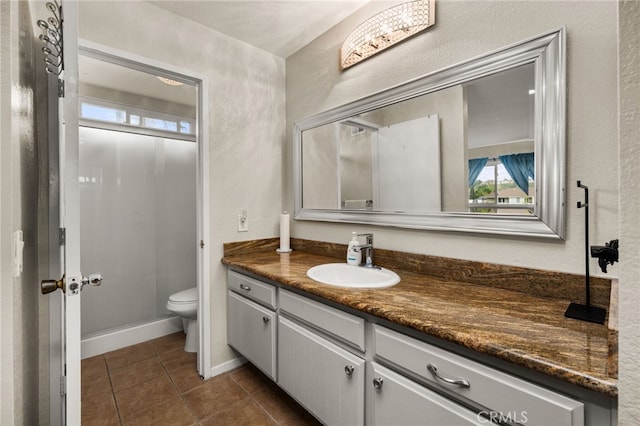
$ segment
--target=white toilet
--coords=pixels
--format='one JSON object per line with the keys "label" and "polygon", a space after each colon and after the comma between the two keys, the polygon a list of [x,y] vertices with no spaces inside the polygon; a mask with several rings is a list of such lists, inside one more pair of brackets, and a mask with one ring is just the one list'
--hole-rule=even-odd
{"label": "white toilet", "polygon": [[189,352],[198,352],[198,342],[199,332],[197,322],[198,292],[197,286],[175,293],[170,296],[166,306],[167,310],[182,318],[184,330],[186,337],[184,351]]}

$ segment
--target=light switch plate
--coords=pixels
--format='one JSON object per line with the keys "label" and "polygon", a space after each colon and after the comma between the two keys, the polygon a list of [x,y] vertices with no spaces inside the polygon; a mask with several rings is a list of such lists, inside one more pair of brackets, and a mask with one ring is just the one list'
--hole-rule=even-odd
{"label": "light switch plate", "polygon": [[248,230],[248,218],[245,211],[237,216],[237,232],[247,232]]}

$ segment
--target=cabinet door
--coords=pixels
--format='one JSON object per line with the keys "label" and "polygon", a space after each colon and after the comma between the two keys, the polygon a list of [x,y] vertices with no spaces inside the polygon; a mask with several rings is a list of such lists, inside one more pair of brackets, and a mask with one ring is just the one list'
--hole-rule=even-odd
{"label": "cabinet door", "polygon": [[372,363],[373,375],[372,383],[367,384],[371,387],[373,398],[373,425],[380,426],[384,425],[395,426],[413,426],[417,425],[432,426],[445,425],[449,426],[468,425],[484,425],[492,423],[487,419],[478,417],[475,413],[392,371],[376,363]]}
{"label": "cabinet door", "polygon": [[283,317],[279,317],[278,352],[278,384],[326,425],[346,425],[351,426],[364,425],[364,394],[365,360],[349,352],[303,327]]}
{"label": "cabinet door", "polygon": [[228,319],[227,323],[228,343],[246,358],[274,380],[276,379],[276,313],[228,290]]}

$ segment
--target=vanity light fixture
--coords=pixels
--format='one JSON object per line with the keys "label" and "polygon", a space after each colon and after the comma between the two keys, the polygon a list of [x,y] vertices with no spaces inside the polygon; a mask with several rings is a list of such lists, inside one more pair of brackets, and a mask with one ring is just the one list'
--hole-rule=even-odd
{"label": "vanity light fixture", "polygon": [[170,79],[165,77],[159,76],[156,77],[162,82],[168,85],[173,86],[182,86],[183,84],[184,83],[174,80]]}
{"label": "vanity light fixture", "polygon": [[426,29],[435,24],[435,0],[417,0],[403,3],[385,10],[371,17],[361,24],[347,37],[340,50],[340,69],[344,70],[384,50]]}

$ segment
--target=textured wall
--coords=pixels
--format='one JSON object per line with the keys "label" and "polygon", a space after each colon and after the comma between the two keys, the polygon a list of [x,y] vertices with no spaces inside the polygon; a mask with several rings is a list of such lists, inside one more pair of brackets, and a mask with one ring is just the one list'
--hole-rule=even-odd
{"label": "textured wall", "polygon": [[0,142],[0,198],[0,289],[3,293],[0,304],[0,424],[13,424],[14,420],[13,400],[14,396],[13,357],[13,333],[12,286],[13,282],[11,268],[11,236],[13,225],[11,221],[12,197],[11,144],[11,84],[10,75],[12,67],[12,61],[16,59],[12,53],[12,42],[14,40],[17,24],[10,2],[0,2],[0,77]]}
{"label": "textured wall", "polygon": [[[297,221],[291,227],[295,237],[346,243],[351,231],[374,232],[376,245],[381,248],[577,273],[584,273],[584,211],[574,208],[583,195],[574,185],[579,178],[591,188],[591,243],[602,243],[618,236],[617,217],[618,190],[616,181],[617,153],[617,85],[617,19],[615,2],[463,1],[439,0],[436,4],[436,26],[341,73],[338,69],[338,50],[346,37],[360,22],[391,3],[372,2],[287,59],[287,128],[291,130],[294,121],[348,102],[453,64],[563,26],[567,27],[568,102],[567,113],[567,239],[563,242],[465,234],[407,230],[359,225],[345,225]],[[290,174],[287,178],[284,205],[290,209],[293,204]],[[292,161],[290,149],[287,162],[289,174]],[[617,266],[611,269],[609,276],[617,276]]]}
{"label": "textured wall", "polygon": [[[460,1],[438,0],[436,25],[425,33],[341,73],[336,68],[338,49],[349,32],[363,20],[385,6],[377,3],[370,4],[298,52],[287,59],[287,125],[290,129],[294,121],[477,55],[565,25],[567,32],[567,237],[564,243],[497,237],[308,222],[294,222],[291,234],[296,237],[346,243],[351,230],[374,232],[378,247],[473,260],[485,261],[575,273],[584,273],[584,212],[575,208],[576,202],[582,200],[584,194],[575,188],[575,181],[580,179],[591,188],[591,245],[615,238],[621,239],[621,264],[610,268],[608,276],[601,274],[594,261],[591,265],[592,274],[620,278],[620,425],[640,424],[638,404],[640,367],[637,354],[640,350],[639,331],[640,327],[638,285],[640,254],[638,234],[640,202],[638,157],[639,123],[638,50],[640,3],[633,1],[530,2],[524,1]],[[292,187],[285,192],[284,206],[292,206]],[[618,45],[618,18],[620,22],[620,45]],[[618,76],[620,76],[620,97],[618,101]],[[618,146],[618,127],[620,123],[620,142]],[[286,161],[292,162],[290,151]],[[621,112],[618,124],[618,106]]]}
{"label": "textured wall", "polygon": [[[278,234],[279,214],[281,209],[282,169],[285,112],[284,107],[284,61],[266,52],[179,17],[145,2],[131,1],[119,2],[80,2],[80,37],[87,40],[198,73],[207,77],[209,82],[209,121],[211,234],[209,240],[211,251],[211,294],[212,362],[214,366],[233,357],[226,343],[226,272],[220,261],[223,242],[270,237]],[[247,210],[250,230],[246,233],[236,233],[236,215],[243,209]]]}
{"label": "textured wall", "polygon": [[[0,362],[0,376],[2,393],[0,411],[0,424],[37,424],[39,413],[39,391],[38,374],[39,352],[39,290],[37,282],[38,202],[38,165],[35,120],[35,69],[37,56],[34,51],[33,20],[30,5],[26,2],[2,2],[1,9],[0,41],[2,62],[0,68],[2,76],[0,110],[1,123],[0,176],[0,261],[0,290],[2,294],[0,305],[0,333],[1,337]],[[13,235],[16,230],[22,230],[25,240],[23,273],[17,279],[13,274]]]}
{"label": "textured wall", "polygon": [[619,3],[619,20],[620,112],[620,159],[619,166],[621,261],[620,265],[619,308],[619,368],[620,382],[619,417],[620,425],[640,425],[640,383],[638,379],[640,375],[640,315],[640,240],[640,178],[640,103],[640,2],[628,0]]}

